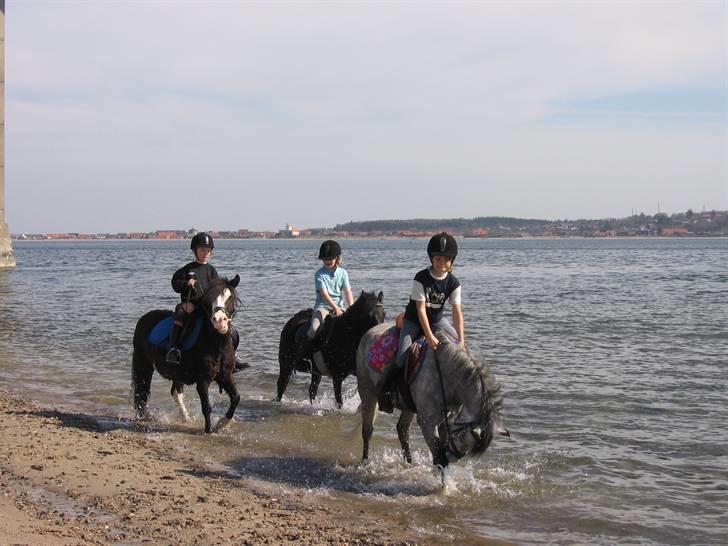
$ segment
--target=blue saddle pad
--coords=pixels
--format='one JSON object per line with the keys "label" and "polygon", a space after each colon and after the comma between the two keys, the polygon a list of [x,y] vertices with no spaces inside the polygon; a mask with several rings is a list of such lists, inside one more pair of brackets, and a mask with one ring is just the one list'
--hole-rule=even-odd
{"label": "blue saddle pad", "polygon": [[[148,341],[154,345],[159,346],[167,350],[171,349],[170,340],[170,335],[174,320],[174,316],[169,316],[155,325],[148,335]],[[184,338],[182,343],[181,350],[188,350],[192,348],[196,342],[202,329],[202,317],[196,317],[192,330],[187,333]]]}

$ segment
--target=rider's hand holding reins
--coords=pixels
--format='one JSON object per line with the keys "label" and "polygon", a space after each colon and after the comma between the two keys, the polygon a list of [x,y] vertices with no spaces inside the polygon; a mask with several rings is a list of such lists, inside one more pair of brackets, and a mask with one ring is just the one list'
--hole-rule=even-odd
{"label": "rider's hand holding reins", "polygon": [[426,338],[433,350],[437,350],[440,343],[433,333],[430,325],[425,301],[418,301],[415,302],[421,327]]}

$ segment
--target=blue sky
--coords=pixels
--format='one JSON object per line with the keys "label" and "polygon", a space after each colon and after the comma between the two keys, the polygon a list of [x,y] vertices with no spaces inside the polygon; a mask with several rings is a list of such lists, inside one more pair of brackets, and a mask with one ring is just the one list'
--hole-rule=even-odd
{"label": "blue sky", "polygon": [[620,217],[639,212],[699,210],[728,208],[728,2],[244,2],[77,2],[25,0],[6,3],[6,216],[12,232],[113,232],[195,227],[201,229],[278,229],[288,222],[300,227],[329,226],[346,221],[385,218],[507,216],[539,218]]}

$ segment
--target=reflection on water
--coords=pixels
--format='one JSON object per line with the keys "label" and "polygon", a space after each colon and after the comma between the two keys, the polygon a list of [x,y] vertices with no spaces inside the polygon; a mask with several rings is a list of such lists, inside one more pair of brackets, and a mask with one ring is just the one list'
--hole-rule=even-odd
{"label": "reflection on water", "polygon": [[[223,276],[240,273],[244,308],[235,320],[242,337],[241,354],[254,367],[235,377],[243,399],[230,429],[213,437],[201,435],[202,419],[196,392],[188,388],[186,400],[194,420],[181,425],[166,381],[156,375],[152,385],[150,435],[171,435],[213,471],[259,480],[280,488],[304,488],[334,503],[349,503],[373,513],[395,513],[434,542],[473,542],[484,536],[524,543],[722,543],[726,530],[728,471],[725,424],[727,416],[728,278],[724,266],[728,240],[564,240],[540,241],[463,240],[455,271],[463,284],[466,337],[475,353],[485,355],[506,393],[506,423],[514,435],[510,441],[498,438],[480,461],[462,461],[448,469],[444,491],[417,426],[412,426],[414,466],[401,461],[393,416],[381,415],[376,425],[370,463],[362,466],[356,382],[352,377],[344,381],[345,408],[336,410],[330,380],[323,380],[318,401],[308,404],[308,375],[295,376],[282,403],[272,403],[277,375],[277,346],[280,329],[294,311],[312,305],[318,241],[220,241],[212,261]],[[170,308],[178,301],[169,284],[172,272],[189,258],[186,243],[177,241],[113,241],[105,242],[17,242],[17,269],[0,271],[0,386],[17,390],[36,400],[85,412],[93,418],[123,423],[132,416],[129,394],[132,333],[137,318],[151,308]],[[389,317],[403,309],[414,273],[426,264],[425,241],[344,241],[344,258],[355,290],[383,290]],[[223,414],[228,402],[213,386],[211,392],[216,418]]]}

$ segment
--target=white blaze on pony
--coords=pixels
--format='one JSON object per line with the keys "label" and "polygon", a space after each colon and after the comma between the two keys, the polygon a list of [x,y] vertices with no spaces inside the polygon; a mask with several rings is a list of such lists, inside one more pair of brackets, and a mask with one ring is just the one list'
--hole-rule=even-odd
{"label": "white blaze on pony", "polygon": [[230,290],[226,288],[212,303],[212,310],[211,321],[214,328],[221,334],[226,334],[230,326],[231,318],[226,309],[225,304],[232,294]]}

